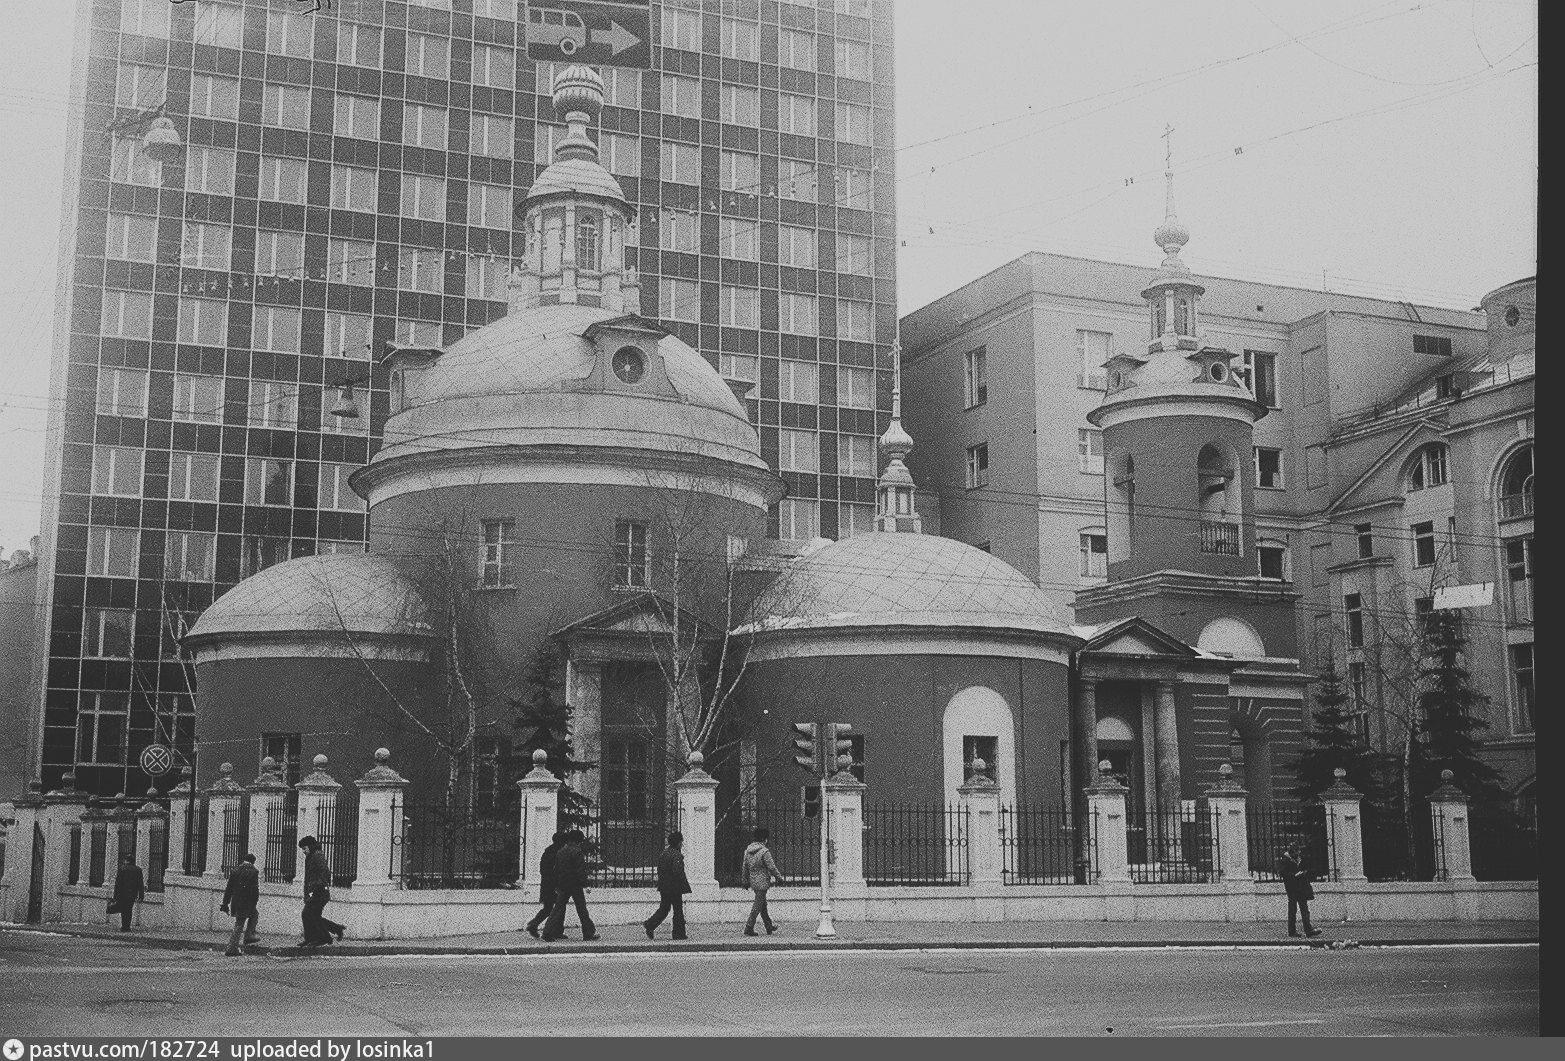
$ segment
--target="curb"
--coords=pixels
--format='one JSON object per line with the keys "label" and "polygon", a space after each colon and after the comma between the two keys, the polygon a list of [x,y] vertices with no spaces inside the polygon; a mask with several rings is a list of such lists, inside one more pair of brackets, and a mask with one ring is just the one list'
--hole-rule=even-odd
{"label": "curb", "polygon": [[[1225,949],[1259,947],[1276,949],[1319,950],[1428,946],[1532,945],[1539,943],[1536,936],[1509,936],[1501,937],[1467,937],[1310,940],[1269,939],[1253,940],[1055,940],[1045,941],[959,940],[826,940],[805,939],[756,945],[734,941],[675,943],[568,943],[557,945],[411,947],[395,945],[332,944],[317,948],[253,945],[244,949],[245,955],[284,958],[324,957],[445,956],[528,956],[550,954],[658,954],[803,952],[818,951],[1023,950],[1137,949]],[[6,924],[3,930],[55,935],[162,950],[225,953],[226,942],[151,936],[121,936]]]}

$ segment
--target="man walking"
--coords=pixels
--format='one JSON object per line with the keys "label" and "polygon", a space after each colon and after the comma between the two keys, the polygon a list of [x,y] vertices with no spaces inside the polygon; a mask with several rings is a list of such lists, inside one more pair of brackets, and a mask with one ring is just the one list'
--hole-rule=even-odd
{"label": "man walking", "polygon": [[258,916],[259,886],[259,872],[256,866],[257,856],[247,852],[239,865],[231,871],[219,910],[233,917],[235,922],[225,956],[239,956],[242,952],[240,943],[251,944],[260,942],[256,932]]}
{"label": "man walking", "polygon": [[1278,860],[1278,870],[1283,882],[1288,901],[1288,933],[1290,937],[1299,937],[1296,918],[1302,920],[1305,937],[1320,936],[1321,930],[1312,928],[1308,903],[1314,896],[1309,873],[1301,867],[1301,845],[1296,841],[1287,845]]}
{"label": "man walking", "polygon": [[774,933],[776,928],[769,915],[767,904],[767,891],[774,882],[780,883],[784,880],[766,843],[770,831],[764,827],[757,827],[753,833],[753,841],[746,849],[743,862],[744,879],[755,895],[744,932],[745,936],[756,936],[755,925],[758,917],[762,920],[768,934]]}
{"label": "man walking", "polygon": [[539,930],[552,912],[556,896],[556,865],[558,854],[566,837],[565,831],[556,831],[553,835],[551,842],[542,852],[539,862],[540,896],[540,909],[525,926],[525,930],[535,938],[539,938]]}
{"label": "man walking", "polygon": [[145,885],[142,871],[135,863],[133,854],[125,854],[116,875],[113,893],[112,912],[117,912],[121,919],[121,931],[127,933],[130,929],[136,903],[145,899]]}
{"label": "man walking", "polygon": [[302,913],[303,937],[301,946],[312,947],[331,943],[333,938],[339,941],[343,938],[345,927],[324,917],[324,909],[330,899],[331,868],[320,843],[314,836],[306,836],[299,841],[298,847],[306,852],[306,862],[304,876],[304,889],[305,901]]}
{"label": "man walking", "polygon": [[554,907],[543,929],[542,940],[552,941],[563,936],[565,912],[568,903],[574,903],[585,942],[599,939],[587,908],[584,891],[588,881],[585,837],[581,829],[571,829],[556,858],[556,890]]}
{"label": "man walking", "polygon": [[655,930],[672,910],[672,939],[677,940],[686,940],[686,925],[683,907],[683,896],[693,891],[687,877],[682,849],[682,832],[675,830],[668,835],[668,845],[659,857],[657,864],[657,882],[661,902],[654,914],[643,923],[648,939],[653,939]]}

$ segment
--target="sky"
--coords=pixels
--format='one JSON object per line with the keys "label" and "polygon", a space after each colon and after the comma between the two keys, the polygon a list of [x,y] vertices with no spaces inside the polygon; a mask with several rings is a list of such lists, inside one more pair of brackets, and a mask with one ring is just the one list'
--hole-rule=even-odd
{"label": "sky", "polygon": [[[899,308],[903,315],[1031,250],[1155,267],[1161,258],[1151,234],[1164,215],[1164,165],[1171,149],[1179,216],[1192,233],[1182,256],[1198,275],[1294,285],[1466,309],[1488,291],[1536,271],[1537,123],[1537,5],[1529,0],[1185,0],[1177,5],[1155,0],[895,0]],[[10,4],[0,84],[0,355],[0,550],[7,554],[38,533],[74,3]]]}

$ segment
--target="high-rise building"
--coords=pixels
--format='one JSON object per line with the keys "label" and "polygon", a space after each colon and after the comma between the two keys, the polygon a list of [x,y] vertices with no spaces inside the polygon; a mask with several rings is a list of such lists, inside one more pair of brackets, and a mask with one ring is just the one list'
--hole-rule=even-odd
{"label": "high-rise building", "polygon": [[[286,0],[93,0],[79,4],[51,396],[31,766],[51,789],[70,771],[87,791],[140,793],[149,783],[136,758],[149,743],[195,746],[189,672],[176,641],[192,617],[240,579],[289,556],[364,548],[365,506],[346,481],[377,450],[387,410],[388,349],[441,346],[505,314],[507,277],[524,244],[513,210],[563,134],[548,98],[554,67],[528,60],[518,0],[342,0],[326,6]],[[877,437],[889,421],[895,308],[892,25],[890,0],[654,2],[652,69],[602,67],[608,101],[592,133],[636,213],[625,257],[640,273],[643,309],[750,391],[746,406],[789,493],[770,515],[770,533],[784,539],[845,536],[873,528]],[[371,396],[356,419],[332,415],[335,389],[346,383]],[[242,775],[254,749],[202,745],[200,754],[233,760]]]}

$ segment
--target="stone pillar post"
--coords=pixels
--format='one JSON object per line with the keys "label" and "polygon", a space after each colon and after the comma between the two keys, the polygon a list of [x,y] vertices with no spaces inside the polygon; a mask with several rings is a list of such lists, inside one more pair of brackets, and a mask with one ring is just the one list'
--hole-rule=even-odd
{"label": "stone pillar post", "polygon": [[1325,809],[1326,826],[1332,864],[1329,868],[1335,881],[1366,881],[1363,858],[1361,794],[1346,783],[1346,770],[1339,767],[1334,770],[1335,782],[1320,794],[1319,798]]}
{"label": "stone pillar post", "polygon": [[972,765],[973,773],[958,790],[960,804],[966,812],[967,835],[966,840],[970,882],[975,885],[994,885],[1003,883],[1003,853],[1001,849],[999,816],[1000,806],[998,785],[983,772],[986,765],[982,759],[975,759]]}
{"label": "stone pillar post", "polygon": [[[167,826],[168,812],[161,803],[161,795],[154,785],[148,789],[145,800],[135,812],[137,839],[138,862],[142,867],[149,891],[163,891],[163,878],[167,871],[168,841]],[[160,824],[165,829],[165,843],[162,866],[155,867],[153,861],[153,832]],[[154,879],[155,868],[158,874]]]}
{"label": "stone pillar post", "polygon": [[[317,754],[312,761],[312,771],[295,786],[298,793],[297,816],[297,827],[298,839],[314,835],[318,839],[320,812],[323,806],[333,806],[341,785],[327,773],[328,759],[324,754]],[[326,850],[323,841],[323,851],[330,866],[336,866],[334,851]],[[299,861],[299,879],[303,878],[304,863],[302,857]]]}
{"label": "stone pillar post", "polygon": [[169,865],[168,872],[183,875],[187,872],[190,799],[193,783],[193,773],[188,766],[182,770],[183,781],[169,792]]}
{"label": "stone pillar post", "polygon": [[[1073,790],[1078,794],[1095,782],[1097,775],[1098,754],[1096,733],[1097,723],[1096,691],[1097,679],[1082,678],[1077,692],[1071,738],[1074,746],[1074,781]],[[1078,811],[1085,808],[1082,804],[1076,803]]]}
{"label": "stone pillar post", "polygon": [[533,769],[517,782],[521,794],[520,807],[520,878],[527,898],[536,901],[540,891],[539,862],[542,852],[552,841],[553,835],[558,829],[558,804],[561,782],[547,767],[547,752],[538,748],[532,755]]}
{"label": "stone pillar post", "polygon": [[[63,778],[63,788],[44,795],[41,816],[45,841],[45,852],[41,917],[45,922],[62,920],[60,889],[69,881],[73,830],[79,830],[81,817],[87,803],[87,794],[75,789],[74,774],[67,773]],[[113,874],[113,863],[106,863],[106,884]],[[78,870],[81,866],[81,849],[78,845]]]}
{"label": "stone pillar post", "polygon": [[[124,820],[125,810],[125,793],[121,792],[108,801],[104,809],[106,822],[105,871],[105,884],[116,878],[122,854],[121,847],[121,825]],[[124,854],[134,854],[128,851]]]}
{"label": "stone pillar post", "polygon": [[1449,770],[1441,770],[1441,784],[1428,797],[1431,808],[1431,823],[1435,833],[1437,863],[1436,868],[1437,879],[1450,882],[1475,880],[1471,865],[1470,838],[1468,816],[1468,796],[1452,783],[1453,773]]}
{"label": "stone pillar post", "polygon": [[272,810],[285,805],[288,789],[276,762],[272,757],[265,757],[261,762],[259,775],[246,788],[250,796],[248,831],[248,851],[257,855],[256,866],[264,881],[270,855],[268,847],[270,815]]}
{"label": "stone pillar post", "polygon": [[[602,662],[569,659],[567,673],[567,702],[572,710],[572,757],[579,762],[600,762],[601,755]],[[590,769],[575,772],[571,780],[573,790],[596,803],[600,794],[600,770]]]}
{"label": "stone pillar post", "polygon": [[1106,759],[1099,763],[1098,781],[1085,789],[1087,804],[1087,827],[1095,855],[1096,881],[1103,883],[1126,883],[1130,882],[1126,835],[1126,799],[1128,790],[1111,775],[1112,766]]}
{"label": "stone pillar post", "polygon": [[[1246,792],[1233,780],[1233,766],[1224,762],[1219,768],[1219,780],[1207,790],[1208,813],[1213,846],[1212,867],[1218,880],[1249,880],[1248,825],[1246,811]],[[1187,857],[1195,853],[1187,851]]]}
{"label": "stone pillar post", "polygon": [[206,851],[206,863],[202,876],[206,879],[225,879],[226,873],[223,864],[227,815],[230,810],[237,812],[240,808],[244,790],[232,777],[234,768],[231,763],[225,762],[219,766],[220,777],[208,791]]}
{"label": "stone pillar post", "polygon": [[836,897],[842,899],[856,899],[867,897],[867,884],[864,876],[863,857],[863,801],[867,787],[850,772],[851,756],[838,756],[838,771],[824,782],[823,807],[828,807],[831,848],[833,856],[833,890]]}
{"label": "stone pillar post", "polygon": [[40,782],[29,782],[29,792],[12,800],[15,818],[8,830],[7,857],[3,880],[6,887],[2,895],[6,902],[5,909],[0,909],[0,916],[8,921],[19,923],[34,920],[29,914],[29,899],[31,878],[32,856],[36,836],[41,827],[44,802]]}
{"label": "stone pillar post", "polygon": [[715,874],[715,821],[716,792],[719,782],[703,769],[704,757],[700,752],[691,752],[688,758],[689,770],[674,783],[678,804],[678,828],[684,836],[683,847],[687,876],[693,889],[692,899],[717,898],[718,884]]}
{"label": "stone pillar post", "polygon": [[392,885],[390,871],[394,852],[393,835],[400,837],[402,794],[410,783],[389,766],[390,752],[384,747],[375,752],[376,765],[355,783],[360,791],[358,819],[357,875],[354,884],[355,893],[367,888],[383,888]]}

